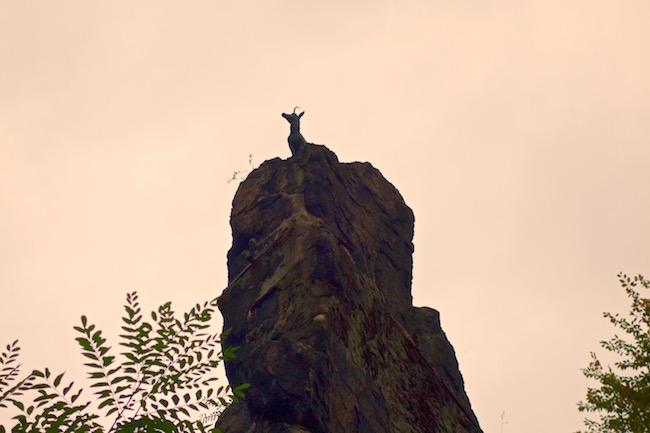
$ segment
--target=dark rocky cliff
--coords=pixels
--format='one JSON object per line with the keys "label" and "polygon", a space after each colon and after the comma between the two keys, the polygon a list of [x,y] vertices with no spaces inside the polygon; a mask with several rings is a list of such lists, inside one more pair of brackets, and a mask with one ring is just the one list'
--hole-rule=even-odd
{"label": "dark rocky cliff", "polygon": [[227,409],[217,423],[224,433],[340,433],[481,432],[466,395],[454,351],[441,328],[437,310],[412,307],[411,289],[414,215],[397,190],[369,163],[340,164],[335,154],[323,146],[308,145],[289,160],[273,159],[264,163],[241,184],[234,199],[231,220],[234,243],[228,255],[229,283],[219,302],[226,328],[233,328],[227,343],[242,346],[235,360],[225,364],[230,384],[251,383],[246,400]]}

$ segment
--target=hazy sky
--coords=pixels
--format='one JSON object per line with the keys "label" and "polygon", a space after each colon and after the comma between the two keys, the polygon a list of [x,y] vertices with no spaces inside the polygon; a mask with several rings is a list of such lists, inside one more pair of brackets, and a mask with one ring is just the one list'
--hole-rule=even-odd
{"label": "hazy sky", "polygon": [[289,157],[287,122],[279,115],[298,105],[306,111],[301,128],[308,141],[327,145],[343,162],[369,161],[393,183],[416,213],[413,302],[440,310],[443,328],[456,350],[472,407],[486,433],[501,433],[500,415],[505,411],[504,433],[572,432],[583,425],[575,404],[584,397],[588,383],[581,374],[598,342],[614,334],[602,311],[626,311],[629,304],[615,277],[619,271],[649,275],[650,145],[650,4],[647,0],[373,1],[64,1],[0,0],[0,345],[20,337],[25,371],[45,366],[83,376],[73,328],[82,312],[115,337],[126,291],[139,290],[141,302],[149,309],[171,299],[178,311],[219,294],[227,282],[226,254],[231,242],[228,213],[238,182],[226,182],[235,170],[247,170],[250,153],[255,166],[272,157]]}

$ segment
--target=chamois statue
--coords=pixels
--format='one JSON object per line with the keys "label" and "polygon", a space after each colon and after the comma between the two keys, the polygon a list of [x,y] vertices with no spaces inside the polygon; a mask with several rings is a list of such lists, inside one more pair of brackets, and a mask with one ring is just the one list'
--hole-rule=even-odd
{"label": "chamois statue", "polygon": [[292,153],[292,156],[297,154],[297,152],[307,144],[305,139],[300,132],[300,118],[304,115],[304,111],[299,114],[296,114],[296,110],[300,107],[295,107],[292,114],[288,114],[284,113],[282,115],[290,124],[290,134],[288,137],[288,143]]}

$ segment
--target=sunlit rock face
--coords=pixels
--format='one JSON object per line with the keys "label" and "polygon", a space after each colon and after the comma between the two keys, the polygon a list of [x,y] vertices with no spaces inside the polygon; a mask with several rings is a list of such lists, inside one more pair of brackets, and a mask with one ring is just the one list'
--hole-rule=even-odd
{"label": "sunlit rock face", "polygon": [[440,327],[439,314],[433,309],[412,307],[411,289],[414,215],[395,188],[370,163],[339,163],[336,155],[323,146],[309,144],[289,160],[267,160],[241,184],[234,199],[231,220],[234,243],[228,255],[229,283],[219,302],[226,328],[233,328],[227,344],[241,346],[236,359],[225,364],[230,384],[251,383],[244,401],[225,410],[217,425],[224,433],[276,433],[289,432],[334,433],[481,432],[466,395],[453,349]]}

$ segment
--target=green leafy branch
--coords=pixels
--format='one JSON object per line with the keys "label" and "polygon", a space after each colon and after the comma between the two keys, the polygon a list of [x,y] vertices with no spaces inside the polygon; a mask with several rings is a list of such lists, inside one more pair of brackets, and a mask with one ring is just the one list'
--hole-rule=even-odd
{"label": "green leafy branch", "polygon": [[583,412],[597,412],[600,416],[599,420],[584,419],[584,423],[589,432],[650,432],[650,298],[643,298],[637,289],[650,289],[650,282],[640,275],[631,277],[619,272],[619,281],[632,302],[628,317],[622,317],[618,314],[602,313],[614,326],[624,331],[626,335],[622,337],[615,335],[611,340],[601,341],[601,346],[608,351],[617,355],[620,359],[614,363],[615,369],[609,366],[605,368],[594,352],[591,353],[591,363],[582,371],[586,378],[597,380],[601,385],[597,388],[588,388],[586,400],[578,402],[578,411]]}
{"label": "green leafy branch", "polygon": [[[81,325],[73,328],[81,335],[75,339],[80,346],[96,398],[97,410],[105,412],[102,419],[112,424],[106,431],[98,422],[101,416],[89,411],[90,401],[80,402],[83,389],[74,387],[74,382],[64,382],[64,373],[53,376],[49,370],[35,370],[23,380],[0,395],[0,407],[7,407],[4,402],[11,402],[21,413],[14,418],[17,423],[12,432],[66,431],[83,432],[207,431],[218,432],[216,428],[208,429],[204,423],[211,424],[226,407],[244,397],[245,384],[233,389],[227,386],[214,389],[213,385],[216,380],[216,368],[220,362],[234,358],[237,347],[221,347],[228,334],[209,333],[210,322],[216,307],[217,299],[198,304],[182,316],[182,320],[176,318],[169,302],[160,306],[156,312],[151,312],[151,321],[144,320],[138,300],[137,292],[127,294],[120,345],[123,351],[115,356],[99,329],[82,315]],[[18,367],[14,366],[20,350],[15,340],[0,357],[0,394],[18,375]],[[37,393],[32,404],[26,405],[18,399],[25,392]],[[4,427],[0,426],[0,433],[4,433]]]}
{"label": "green leafy branch", "polygon": [[13,386],[9,386],[12,381],[16,380],[20,373],[21,364],[16,364],[20,350],[17,339],[13,343],[7,344],[5,350],[0,353],[0,408],[6,408],[8,403],[13,403],[14,397],[18,397],[22,395],[24,391],[30,388],[31,383],[34,379],[32,375],[29,375]]}

